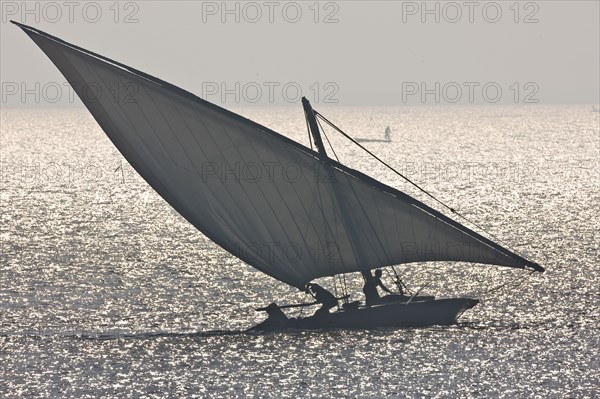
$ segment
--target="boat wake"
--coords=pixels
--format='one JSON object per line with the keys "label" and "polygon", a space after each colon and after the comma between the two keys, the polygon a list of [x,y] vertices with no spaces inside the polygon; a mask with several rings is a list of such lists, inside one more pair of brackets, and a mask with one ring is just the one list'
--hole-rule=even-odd
{"label": "boat wake", "polygon": [[355,140],[360,143],[361,142],[366,143],[371,142],[375,142],[390,143],[391,141],[392,140],[382,139],[378,139],[360,138],[356,138]]}
{"label": "boat wake", "polygon": [[141,340],[165,338],[196,338],[235,335],[245,334],[246,330],[216,330],[185,332],[159,331],[147,332],[130,332],[114,330],[100,332],[58,332],[36,331],[31,331],[7,333],[0,333],[0,337],[17,337],[42,338],[65,338],[87,340],[116,340],[120,339],[131,340]]}
{"label": "boat wake", "polygon": [[165,338],[196,338],[235,335],[239,335],[244,333],[244,330],[211,330],[207,331],[187,332],[171,332],[165,331],[133,333],[120,333],[108,332],[104,334],[92,334],[86,335],[86,334],[75,337],[76,338],[87,340],[111,340],[116,339],[137,340],[141,340]]}

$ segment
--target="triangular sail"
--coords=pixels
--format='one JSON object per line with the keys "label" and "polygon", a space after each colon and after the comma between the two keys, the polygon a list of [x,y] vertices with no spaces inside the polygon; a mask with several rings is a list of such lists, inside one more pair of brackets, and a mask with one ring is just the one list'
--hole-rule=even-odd
{"label": "triangular sail", "polygon": [[260,125],[205,101],[177,87],[129,67],[65,42],[33,28],[18,24],[48,56],[64,75],[109,138],[138,172],[172,207],[209,238],[250,265],[286,283],[300,288],[315,278],[402,263],[428,261],[463,261],[542,270],[540,266],[521,257],[485,238],[407,195],[334,161],[321,162],[317,153]]}

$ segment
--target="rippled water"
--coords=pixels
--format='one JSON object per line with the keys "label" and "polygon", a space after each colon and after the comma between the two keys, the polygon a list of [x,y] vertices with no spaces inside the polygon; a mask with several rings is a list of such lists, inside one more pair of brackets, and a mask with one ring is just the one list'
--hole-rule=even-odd
{"label": "rippled water", "polygon": [[[288,397],[454,397],[477,396],[531,397],[594,397],[599,389],[599,195],[600,117],[586,106],[479,107],[353,108],[317,109],[355,137],[380,139],[387,124],[393,129],[393,143],[365,142],[368,148],[502,240],[547,268],[544,274],[465,264],[416,264],[400,267],[409,287],[418,288],[430,282],[423,292],[442,296],[473,295],[483,302],[463,315],[458,326],[420,329],[294,333],[258,336],[242,333],[264,317],[252,309],[275,301],[282,303],[307,300],[302,294],[245,265],[208,240],[180,217],[136,175],[85,110],[2,110],[1,146],[0,387],[0,397],[227,397],[231,396]],[[242,109],[237,111],[298,141],[307,142],[302,110],[298,108]],[[330,136],[340,160],[429,203],[427,199],[331,132]],[[352,292],[361,292],[358,278],[348,281]],[[331,279],[322,281],[331,288]]]}

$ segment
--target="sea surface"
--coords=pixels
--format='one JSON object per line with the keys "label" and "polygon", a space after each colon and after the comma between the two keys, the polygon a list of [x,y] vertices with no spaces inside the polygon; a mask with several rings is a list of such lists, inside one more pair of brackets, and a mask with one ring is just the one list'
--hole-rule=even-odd
{"label": "sea surface", "polygon": [[[353,136],[368,140],[362,144],[448,205],[455,208],[510,247],[543,265],[548,270],[541,275],[513,269],[462,263],[411,264],[397,267],[410,288],[441,297],[467,295],[482,299],[479,305],[463,314],[456,326],[398,330],[298,332],[264,335],[243,333],[265,317],[253,309],[275,301],[282,304],[309,300],[303,294],[246,265],[207,239],[173,210],[130,167],[84,108],[10,109],[1,110],[0,239],[0,398],[234,397],[431,397],[582,398],[599,396],[600,386],[600,208],[600,116],[587,105],[549,106],[491,106],[352,108],[315,106],[322,114]],[[330,130],[326,131],[341,161],[444,211],[426,196],[367,156],[364,152]],[[308,146],[303,110],[299,107],[241,108],[233,110]],[[362,298],[359,276],[348,275],[348,288],[356,300]],[[386,125],[392,128],[392,142],[381,142]],[[321,283],[333,290],[333,279],[325,278]],[[390,274],[384,274],[384,282],[392,286]]]}

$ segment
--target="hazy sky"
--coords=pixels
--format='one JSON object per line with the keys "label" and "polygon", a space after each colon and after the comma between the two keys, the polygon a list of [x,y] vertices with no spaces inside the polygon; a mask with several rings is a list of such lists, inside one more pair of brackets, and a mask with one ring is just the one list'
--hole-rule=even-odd
{"label": "hazy sky", "polygon": [[79,104],[58,71],[28,37],[8,20],[13,19],[33,26],[73,43],[164,79],[218,104],[239,105],[297,104],[300,89],[312,102],[345,105],[483,104],[500,103],[573,103],[598,104],[600,88],[600,10],[598,1],[471,2],[341,1],[326,2],[304,1],[211,2],[175,1],[34,2],[2,1],[1,58],[2,105],[26,105]]}

